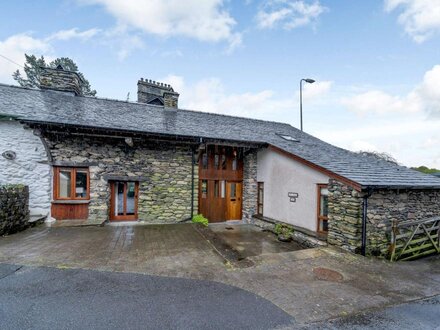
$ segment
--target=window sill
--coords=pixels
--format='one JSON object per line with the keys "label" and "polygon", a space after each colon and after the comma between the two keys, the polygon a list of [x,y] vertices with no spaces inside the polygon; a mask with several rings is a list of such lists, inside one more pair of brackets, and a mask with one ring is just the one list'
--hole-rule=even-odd
{"label": "window sill", "polygon": [[53,204],[68,204],[72,205],[79,204],[89,204],[90,202],[90,200],[54,200],[50,202]]}

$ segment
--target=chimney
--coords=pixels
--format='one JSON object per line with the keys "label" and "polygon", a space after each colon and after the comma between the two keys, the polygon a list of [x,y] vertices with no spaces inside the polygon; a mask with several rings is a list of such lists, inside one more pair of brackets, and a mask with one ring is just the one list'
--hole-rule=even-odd
{"label": "chimney", "polygon": [[82,79],[80,77],[76,72],[64,70],[62,66],[58,65],[56,69],[44,67],[41,67],[42,71],[40,75],[40,88],[43,89],[53,90],[73,93],[78,96],[82,95],[82,91],[81,87],[83,83]]}
{"label": "chimney", "polygon": [[179,94],[174,91],[170,85],[154,81],[141,78],[137,83],[138,87],[138,102],[141,103],[164,106],[166,108],[178,108],[178,102]]}

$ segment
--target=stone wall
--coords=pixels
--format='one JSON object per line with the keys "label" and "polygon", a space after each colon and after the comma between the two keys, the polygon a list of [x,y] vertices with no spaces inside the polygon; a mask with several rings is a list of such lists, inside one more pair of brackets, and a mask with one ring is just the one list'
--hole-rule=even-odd
{"label": "stone wall", "polygon": [[48,89],[66,92],[71,92],[77,95],[82,95],[82,86],[83,82],[78,73],[71,71],[64,70],[60,68],[45,68],[41,70],[40,77],[40,89]]}
{"label": "stone wall", "polygon": [[328,235],[327,240],[329,244],[335,245],[350,251],[353,252],[359,252],[361,245],[362,221],[362,194],[357,191],[353,188],[345,185],[333,179],[330,178],[328,188],[329,192],[328,199]]}
{"label": "stone wall", "polygon": [[[0,121],[0,184],[23,184],[29,186],[29,207],[31,215],[50,215],[51,186],[51,170],[48,161],[47,154],[41,139],[33,133],[32,129],[26,129],[19,123],[15,121]],[[1,155],[7,151],[12,151],[16,154],[14,159],[8,159]]]}
{"label": "stone wall", "polygon": [[6,185],[4,186],[0,186],[0,235],[11,234],[26,229],[29,224],[29,190],[27,186],[21,185]]}
{"label": "stone wall", "polygon": [[254,150],[246,155],[244,158],[243,171],[243,185],[242,208],[242,218],[244,222],[251,223],[252,221],[252,216],[257,213],[257,200],[258,196],[257,185],[257,150]]}
{"label": "stone wall", "polygon": [[[367,216],[367,234],[366,251],[367,255],[387,256],[390,240],[391,224],[393,220],[400,221],[417,220],[440,215],[440,190],[399,190],[382,189],[374,191],[368,199]],[[359,254],[361,248],[362,230],[363,197],[367,193],[358,191],[335,180],[331,179],[329,183],[329,222],[328,243]]]}
{"label": "stone wall", "polygon": [[393,220],[399,221],[414,220],[419,220],[440,215],[440,190],[382,190],[374,191],[368,200],[367,217],[367,253],[375,255],[387,255],[390,239],[390,229]]}
{"label": "stone wall", "polygon": [[[45,135],[55,163],[66,164],[74,163],[81,164],[89,164],[90,176],[90,190],[89,221],[107,219],[109,214],[110,192],[109,179],[117,177],[131,177],[133,181],[139,181],[139,199],[138,208],[139,220],[151,223],[172,223],[191,217],[191,168],[192,152],[189,146],[176,146],[168,143],[158,144],[148,140],[134,139],[132,147],[125,143],[124,139],[59,136]],[[194,200],[197,201],[197,184],[195,184],[195,193]],[[197,207],[196,201],[194,208],[196,213]]]}

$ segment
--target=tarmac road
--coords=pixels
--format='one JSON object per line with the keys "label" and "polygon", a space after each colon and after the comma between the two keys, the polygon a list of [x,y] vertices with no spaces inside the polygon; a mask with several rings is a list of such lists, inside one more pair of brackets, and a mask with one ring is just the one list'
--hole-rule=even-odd
{"label": "tarmac road", "polygon": [[429,298],[410,302],[364,313],[353,315],[328,322],[324,322],[308,326],[307,329],[338,329],[349,330],[365,329],[412,330],[436,330],[440,329],[440,296],[436,296]]}
{"label": "tarmac road", "polygon": [[0,264],[0,329],[238,329],[254,329],[289,328],[295,325],[293,318],[270,302],[254,294],[231,286],[209,281],[144,275],[129,273],[105,272],[91,270],[63,269],[40,267],[24,267]]}

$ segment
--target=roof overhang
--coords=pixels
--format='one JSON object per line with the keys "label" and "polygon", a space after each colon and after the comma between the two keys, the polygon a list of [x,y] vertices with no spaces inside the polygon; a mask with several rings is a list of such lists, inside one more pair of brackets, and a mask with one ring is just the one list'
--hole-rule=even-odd
{"label": "roof overhang", "polygon": [[437,185],[361,185],[362,191],[366,191],[371,190],[369,191],[376,190],[440,190],[440,185],[436,186]]}
{"label": "roof overhang", "polygon": [[101,137],[126,138],[126,137],[139,138],[146,138],[157,141],[172,142],[182,144],[199,145],[203,143],[206,144],[212,144],[252,148],[259,148],[267,146],[267,143],[255,141],[244,141],[224,139],[214,138],[207,136],[186,135],[168,134],[142,131],[118,129],[117,128],[89,126],[33,120],[21,119],[20,122],[34,129],[38,129],[55,134],[75,135]]}

